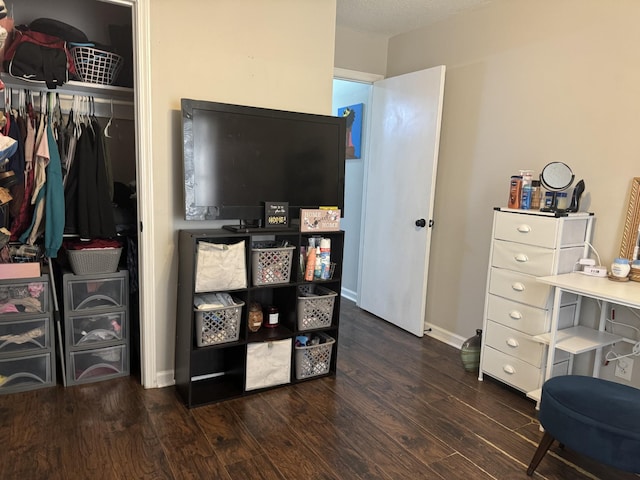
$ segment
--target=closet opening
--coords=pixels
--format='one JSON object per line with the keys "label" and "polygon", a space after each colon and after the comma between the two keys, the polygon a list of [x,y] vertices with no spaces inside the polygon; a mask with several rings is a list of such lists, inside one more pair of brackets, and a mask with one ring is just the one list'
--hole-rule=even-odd
{"label": "closet opening", "polygon": [[[53,90],[41,83],[28,82],[4,72],[0,77],[5,86],[1,99],[4,118],[32,135],[34,144],[26,148],[31,153],[39,134],[49,128],[59,151],[64,202],[64,219],[62,224],[54,218],[36,220],[35,207],[28,199],[37,197],[27,182],[23,183],[22,200],[11,203],[0,211],[0,225],[10,230],[12,244],[39,247],[44,253],[48,230],[63,228],[62,246],[55,255],[43,256],[43,273],[48,274],[55,288],[51,306],[57,331],[55,363],[57,383],[72,384],[111,378],[116,373],[136,376],[142,383],[141,363],[139,259],[137,151],[136,136],[136,108],[134,90],[134,0],[119,1],[105,0],[34,0],[29,2],[5,2],[14,25],[28,25],[36,19],[45,18],[60,20],[84,32],[93,46],[84,48],[111,52],[121,58],[122,64],[113,80],[104,77],[76,78]],[[114,260],[73,254],[74,245],[92,241],[82,246],[121,249],[114,272],[110,273]],[[81,294],[95,302],[86,312],[79,308]],[[108,204],[94,202],[97,192],[107,195]],[[25,166],[26,180],[35,164],[32,157]],[[20,221],[18,204],[27,206]],[[108,208],[108,215],[98,214],[97,208]]]}

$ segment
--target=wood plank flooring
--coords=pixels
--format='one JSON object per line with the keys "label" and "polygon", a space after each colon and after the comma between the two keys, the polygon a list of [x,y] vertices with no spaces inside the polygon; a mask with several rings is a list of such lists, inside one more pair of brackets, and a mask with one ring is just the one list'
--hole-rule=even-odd
{"label": "wood plank flooring", "polygon": [[[459,351],[429,337],[419,339],[356,308],[350,301],[342,301],[342,308],[337,375],[272,390],[208,406],[186,410],[172,388],[143,390],[134,376],[103,382],[66,388],[59,386],[31,392],[0,396],[0,480],[71,479],[377,479],[526,479],[525,470],[540,438],[534,403],[520,394],[490,379],[479,382],[476,374],[463,371]],[[572,480],[587,479],[636,479],[640,477],[608,468],[555,445],[543,460],[533,478]]]}

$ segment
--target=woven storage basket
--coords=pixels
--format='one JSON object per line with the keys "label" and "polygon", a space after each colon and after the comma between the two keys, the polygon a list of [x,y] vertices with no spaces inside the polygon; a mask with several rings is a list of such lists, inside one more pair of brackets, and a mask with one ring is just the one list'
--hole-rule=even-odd
{"label": "woven storage basket", "polygon": [[87,46],[72,47],[71,52],[77,72],[82,81],[86,82],[106,85],[110,85],[114,83],[123,65],[123,58],[117,54]]}
{"label": "woven storage basket", "polygon": [[252,248],[252,276],[254,285],[262,285],[288,283],[290,278],[292,263],[293,252],[296,246],[287,246],[283,247],[266,248],[258,247]]}
{"label": "woven storage basket", "polygon": [[236,305],[227,307],[222,307],[210,309],[194,309],[196,325],[196,340],[199,347],[229,342],[237,341],[239,338],[241,311],[245,303],[234,298],[233,300]]}
{"label": "woven storage basket", "polygon": [[[302,285],[298,287],[297,310],[298,330],[304,330],[326,327],[331,324],[335,300],[337,293],[329,289],[311,284],[309,285]],[[313,294],[317,296],[305,296],[303,295]]]}
{"label": "woven storage basket", "polygon": [[336,341],[327,334],[319,333],[318,335],[325,339],[324,343],[316,345],[295,347],[295,363],[296,379],[302,379],[327,374],[330,369],[333,345]]}
{"label": "woven storage basket", "polygon": [[94,249],[66,250],[71,268],[74,274],[79,275],[113,273],[117,271],[122,250],[122,248],[104,248],[100,249]]}

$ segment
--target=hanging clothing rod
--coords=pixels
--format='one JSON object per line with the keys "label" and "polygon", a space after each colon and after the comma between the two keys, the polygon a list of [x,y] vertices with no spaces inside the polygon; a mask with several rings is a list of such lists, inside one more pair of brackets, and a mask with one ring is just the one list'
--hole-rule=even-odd
{"label": "hanging clothing rod", "polygon": [[[117,100],[106,98],[95,97],[91,95],[83,94],[75,96],[86,98],[92,98],[92,105],[95,109],[94,113],[97,117],[106,118],[111,118],[121,120],[134,120],[134,103],[129,101]],[[63,114],[69,114],[72,107],[74,95],[61,92],[58,94],[60,101],[60,107]],[[11,88],[11,107],[17,109],[21,103],[19,99],[22,89],[17,89]],[[39,97],[41,93],[44,94],[48,90],[44,90],[40,92],[33,92],[34,102],[33,106],[38,111],[40,107]],[[4,110],[6,106],[4,95],[0,95],[0,109]]]}
{"label": "hanging clothing rod", "polygon": [[[6,73],[1,73],[0,77],[5,85],[12,93],[11,102],[12,107],[16,107],[18,103],[18,98],[21,91],[28,90],[36,96],[42,93],[51,92],[59,94],[62,112],[67,115],[71,107],[73,96],[92,97],[96,106],[95,116],[125,120],[133,120],[135,116],[134,92],[131,88],[71,81],[54,90],[47,89],[46,85],[40,83],[28,82],[11,76]],[[0,109],[5,109],[4,95],[0,95]]]}

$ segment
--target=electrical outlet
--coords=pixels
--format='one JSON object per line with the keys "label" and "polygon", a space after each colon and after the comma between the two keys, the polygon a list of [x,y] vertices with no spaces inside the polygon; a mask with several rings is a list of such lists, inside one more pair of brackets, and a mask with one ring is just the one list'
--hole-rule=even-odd
{"label": "electrical outlet", "polygon": [[622,358],[617,360],[615,371],[615,376],[626,380],[631,382],[631,377],[633,366],[634,360],[630,358]]}

